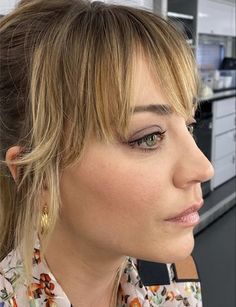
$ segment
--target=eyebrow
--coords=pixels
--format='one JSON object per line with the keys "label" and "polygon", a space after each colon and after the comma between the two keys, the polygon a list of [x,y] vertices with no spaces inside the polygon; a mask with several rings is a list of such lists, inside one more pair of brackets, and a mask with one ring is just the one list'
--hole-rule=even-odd
{"label": "eyebrow", "polygon": [[137,113],[135,114],[142,112],[150,112],[155,113],[159,115],[169,115],[173,113],[173,109],[170,105],[160,104],[149,104],[151,105],[136,106],[134,109],[134,114]]}

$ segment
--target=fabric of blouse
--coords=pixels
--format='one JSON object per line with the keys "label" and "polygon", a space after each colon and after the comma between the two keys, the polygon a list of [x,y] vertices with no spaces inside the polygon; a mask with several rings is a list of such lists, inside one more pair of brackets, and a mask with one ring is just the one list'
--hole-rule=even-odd
{"label": "fabric of blouse", "polygon": [[[57,281],[44,260],[40,258],[40,245],[38,239],[35,245],[33,259],[33,279],[31,284],[28,288],[23,279],[23,267],[21,259],[17,250],[12,251],[0,264],[0,307],[71,307],[72,305],[61,287]],[[128,258],[127,264],[121,278],[118,293],[118,300],[117,307],[182,307],[186,306],[197,307],[202,307],[201,292],[201,287],[200,282],[176,282],[174,279],[174,272],[171,264],[167,264],[168,271],[170,279],[170,284],[166,285],[144,286],[138,272],[136,259],[132,258]]]}

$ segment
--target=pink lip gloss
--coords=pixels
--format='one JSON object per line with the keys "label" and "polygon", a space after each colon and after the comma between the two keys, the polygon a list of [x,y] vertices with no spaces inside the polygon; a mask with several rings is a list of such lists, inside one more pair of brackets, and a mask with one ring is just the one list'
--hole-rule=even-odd
{"label": "pink lip gloss", "polygon": [[186,213],[186,214],[179,217],[171,218],[173,219],[169,219],[166,221],[173,223],[178,224],[185,227],[189,227],[197,225],[200,221],[200,217],[197,211],[192,211],[194,212]]}

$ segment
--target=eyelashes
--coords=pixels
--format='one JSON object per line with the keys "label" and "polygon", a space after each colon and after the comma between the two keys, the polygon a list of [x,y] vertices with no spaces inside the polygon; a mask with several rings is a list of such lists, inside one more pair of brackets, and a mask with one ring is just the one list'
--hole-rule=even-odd
{"label": "eyelashes", "polygon": [[158,149],[160,147],[160,143],[164,140],[165,136],[165,134],[167,130],[163,131],[156,131],[143,136],[143,137],[130,141],[127,143],[130,147],[134,149],[135,148],[139,149],[143,151],[150,151]]}
{"label": "eyelashes", "polygon": [[197,122],[195,121],[191,123],[186,125],[187,128],[190,134],[195,138],[194,134],[194,130]]}
{"label": "eyelashes", "polygon": [[[127,142],[125,143],[131,147],[131,149],[135,149],[140,150],[145,152],[149,152],[160,149],[164,140],[165,139],[167,130],[162,131],[158,130],[160,131],[155,131],[151,133],[149,133],[143,136]],[[191,136],[194,138],[194,130],[196,122],[196,121],[191,122],[193,123],[186,124],[186,127]]]}

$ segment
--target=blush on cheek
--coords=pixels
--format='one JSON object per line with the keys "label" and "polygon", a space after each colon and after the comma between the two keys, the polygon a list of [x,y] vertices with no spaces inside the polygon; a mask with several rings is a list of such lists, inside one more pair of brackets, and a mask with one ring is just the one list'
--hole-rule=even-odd
{"label": "blush on cheek", "polygon": [[63,201],[62,216],[64,221],[76,238],[83,236],[85,241],[99,242],[108,245],[112,242],[114,248],[128,249],[127,242],[133,241],[135,246],[142,246],[141,242],[146,242],[151,239],[153,240],[152,236],[156,234],[155,230],[163,215],[162,211],[165,204],[163,197],[164,185],[163,176],[160,178],[156,171],[150,164],[139,163],[117,156],[114,152],[109,154],[104,149],[102,152],[95,150],[96,152],[87,154],[81,163],[78,167],[68,168],[63,174],[61,181],[61,188]]}
{"label": "blush on cheek", "polygon": [[125,210],[132,211],[132,207],[136,210],[141,210],[150,206],[157,205],[159,196],[160,195],[161,187],[151,181],[150,178],[146,178],[142,175],[135,172],[131,172],[129,167],[128,171],[117,169],[113,171],[105,169],[102,173],[96,171],[94,175],[90,180],[85,183],[88,188],[88,193],[91,193],[94,197],[94,199],[103,200],[104,204],[108,204],[121,207]]}
{"label": "blush on cheek", "polygon": [[64,191],[64,207],[69,208],[78,216],[89,218],[89,215],[94,218],[97,213],[96,220],[109,217],[113,219],[118,216],[122,216],[125,219],[130,216],[140,224],[146,215],[146,220],[153,216],[161,216],[163,201],[161,201],[163,192],[163,175],[161,180],[155,169],[148,166],[143,162],[142,164],[124,158],[118,159],[114,152],[109,154],[104,150],[92,150],[86,154],[78,167],[74,168],[69,168],[64,173],[62,179],[62,191]]}

